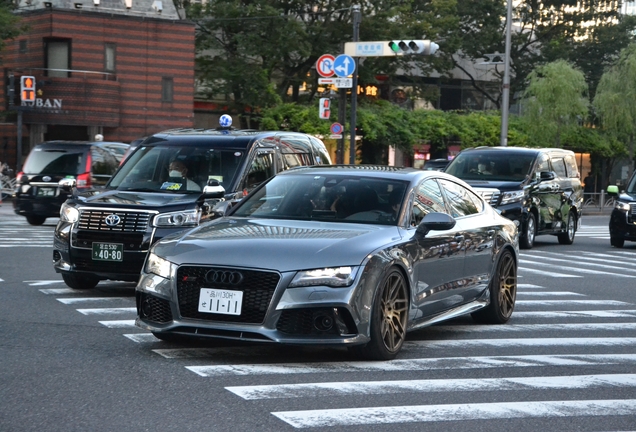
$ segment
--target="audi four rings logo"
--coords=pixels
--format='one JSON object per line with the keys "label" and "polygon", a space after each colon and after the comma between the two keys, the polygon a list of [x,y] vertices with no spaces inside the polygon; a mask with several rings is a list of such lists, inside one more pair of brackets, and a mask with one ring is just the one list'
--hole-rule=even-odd
{"label": "audi four rings logo", "polygon": [[118,215],[114,214],[109,214],[105,219],[106,226],[107,225],[113,227],[118,225],[120,223],[121,219]]}
{"label": "audi four rings logo", "polygon": [[212,270],[206,273],[205,278],[207,282],[216,284],[225,285],[238,285],[243,281],[243,276],[240,272],[232,271]]}

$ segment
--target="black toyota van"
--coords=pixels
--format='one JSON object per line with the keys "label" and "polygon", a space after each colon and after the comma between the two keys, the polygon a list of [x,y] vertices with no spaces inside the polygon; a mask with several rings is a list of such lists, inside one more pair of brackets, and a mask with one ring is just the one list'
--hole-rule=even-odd
{"label": "black toyota van", "polygon": [[232,130],[226,127],[212,130],[185,129],[162,132],[145,138],[125,160],[104,189],[80,193],[75,187],[73,196],[64,203],[54,235],[53,263],[56,272],[61,273],[66,284],[73,289],[91,289],[101,280],[137,281],[149,247],[163,237],[222,215],[226,209],[268,178],[283,170],[300,166],[332,163],[323,141],[307,134],[277,131]]}
{"label": "black toyota van", "polygon": [[478,193],[504,216],[518,223],[520,235],[520,248],[532,249],[536,235],[548,234],[556,235],[560,244],[572,244],[580,221],[583,198],[583,192],[574,153],[568,150],[544,148],[494,147],[479,147],[464,150],[454,158],[445,171],[467,182]]}
{"label": "black toyota van", "polygon": [[610,239],[611,246],[618,248],[622,248],[625,241],[636,241],[636,172],[634,172],[628,182],[625,188],[619,191],[618,185],[610,185],[607,189],[608,195],[615,199],[615,204],[611,214],[609,223]]}

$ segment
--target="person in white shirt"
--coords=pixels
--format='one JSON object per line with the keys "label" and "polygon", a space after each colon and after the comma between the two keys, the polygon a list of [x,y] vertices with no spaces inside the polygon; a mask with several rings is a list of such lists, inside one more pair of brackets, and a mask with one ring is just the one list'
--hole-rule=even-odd
{"label": "person in white shirt", "polygon": [[181,178],[186,180],[186,190],[193,191],[201,191],[201,188],[198,184],[187,177],[188,169],[184,162],[179,160],[175,160],[170,163],[169,168],[169,176],[172,178]]}

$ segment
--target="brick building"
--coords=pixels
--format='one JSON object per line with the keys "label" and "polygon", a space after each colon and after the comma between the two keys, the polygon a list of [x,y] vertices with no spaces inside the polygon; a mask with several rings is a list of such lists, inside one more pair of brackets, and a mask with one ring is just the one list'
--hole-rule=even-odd
{"label": "brick building", "polygon": [[[13,75],[16,96],[10,102],[7,85],[0,86],[0,112],[8,110],[8,115],[0,119],[0,160],[18,168],[30,149],[39,142],[57,139],[88,140],[101,133],[106,141],[128,142],[164,129],[193,126],[195,36],[194,23],[182,19],[171,0],[21,0],[17,13],[28,26],[28,32],[9,42],[2,54],[1,74],[4,83],[9,84]],[[25,75],[36,77],[36,102],[31,106],[20,106],[20,78]],[[20,133],[22,137],[21,144],[16,141]]]}

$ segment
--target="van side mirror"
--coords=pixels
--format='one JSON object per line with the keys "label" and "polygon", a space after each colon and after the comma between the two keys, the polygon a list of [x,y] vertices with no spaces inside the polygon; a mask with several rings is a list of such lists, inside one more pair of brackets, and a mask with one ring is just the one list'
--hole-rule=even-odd
{"label": "van side mirror", "polygon": [[416,230],[416,234],[423,236],[427,235],[429,231],[434,230],[448,230],[453,228],[456,224],[456,220],[448,214],[436,212],[431,212],[426,215],[422,220],[418,226]]}
{"label": "van side mirror", "polygon": [[607,191],[608,195],[617,197],[619,194],[619,190],[618,186],[614,185],[610,185],[609,187],[608,185]]}
{"label": "van side mirror", "polygon": [[553,180],[556,178],[556,174],[554,172],[550,171],[543,171],[545,172],[540,172],[540,181],[548,181]]}
{"label": "van side mirror", "polygon": [[207,183],[202,192],[205,198],[223,198],[225,194],[225,190],[216,179],[208,179]]}

